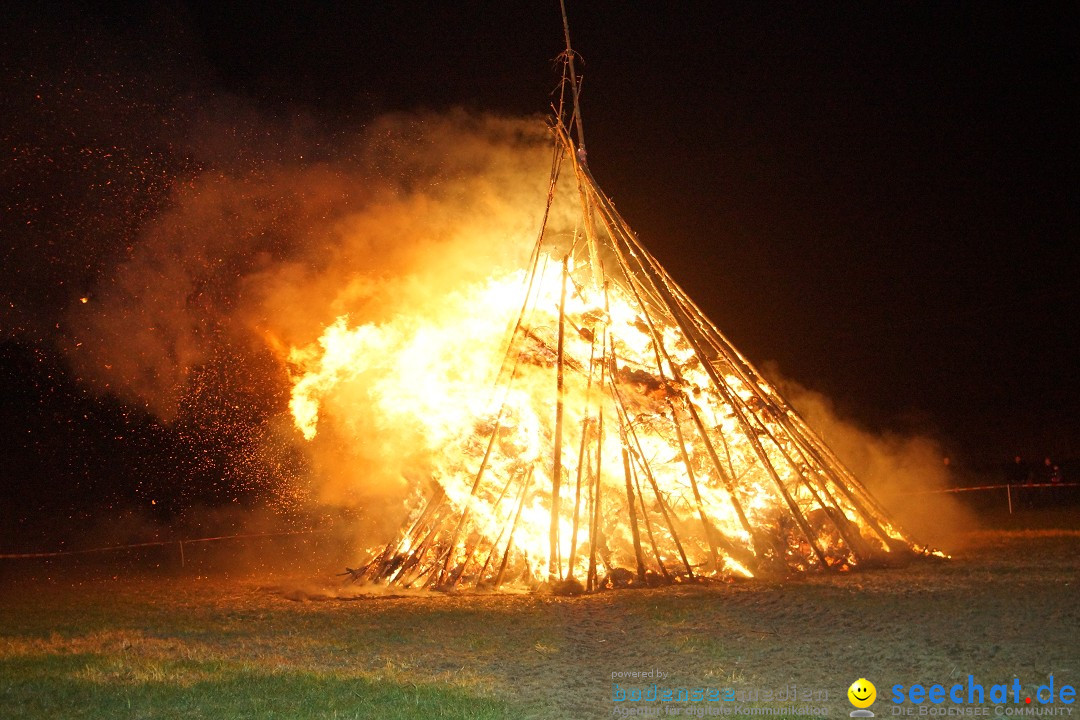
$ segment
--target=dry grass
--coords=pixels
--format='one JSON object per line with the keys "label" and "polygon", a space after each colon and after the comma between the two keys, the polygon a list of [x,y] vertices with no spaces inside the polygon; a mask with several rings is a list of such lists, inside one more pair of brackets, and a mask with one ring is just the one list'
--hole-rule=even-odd
{"label": "dry grass", "polygon": [[833,715],[847,715],[845,688],[859,675],[873,679],[881,690],[895,683],[942,682],[972,674],[988,682],[1042,683],[1050,673],[1058,684],[1080,684],[1080,655],[1075,638],[1080,622],[1080,538],[1075,531],[973,532],[951,561],[839,576],[609,593],[591,597],[475,596],[351,597],[333,585],[227,578],[9,579],[0,598],[0,698],[12,717],[176,718],[191,717],[499,717],[576,718],[610,716],[612,671],[660,669],[670,685],[776,689],[791,684],[828,690]]}

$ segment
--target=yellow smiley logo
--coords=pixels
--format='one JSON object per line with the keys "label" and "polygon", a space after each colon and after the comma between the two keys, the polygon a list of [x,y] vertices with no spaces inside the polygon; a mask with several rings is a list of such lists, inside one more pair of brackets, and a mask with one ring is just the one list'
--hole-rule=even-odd
{"label": "yellow smiley logo", "polygon": [[851,685],[848,690],[848,698],[852,705],[857,708],[867,708],[873,704],[876,699],[876,688],[871,682],[864,678],[860,678]]}

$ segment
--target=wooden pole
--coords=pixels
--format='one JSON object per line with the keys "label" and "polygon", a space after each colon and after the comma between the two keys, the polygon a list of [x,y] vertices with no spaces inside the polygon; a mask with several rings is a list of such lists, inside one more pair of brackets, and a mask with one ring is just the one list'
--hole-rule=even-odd
{"label": "wooden pole", "polygon": [[476,495],[489,462],[491,454],[499,434],[502,418],[505,411],[511,388],[519,370],[521,360],[520,353],[516,358],[501,402],[495,420],[483,457],[470,490],[470,493],[448,544],[444,563],[438,574],[436,584],[441,584],[444,580],[452,560],[457,539],[468,518],[472,503]]}
{"label": "wooden pole", "polygon": [[713,536],[711,523],[708,519],[696,477],[680,425],[680,421],[674,404],[669,401],[669,407],[672,413],[673,421],[680,452],[694,496],[697,510],[701,521],[709,550],[714,572],[718,572],[720,568],[718,554],[715,541]]}
{"label": "wooden pole", "polygon": [[565,0],[560,0],[566,48],[567,61],[569,72],[574,110],[574,121],[578,138],[578,144],[584,158],[585,142],[582,117],[579,104],[579,89],[574,62],[575,54],[571,46],[569,26],[565,4]]}
{"label": "wooden pole", "polygon": [[[659,353],[663,353],[676,376],[675,380],[681,380],[676,367],[669,357],[660,337],[653,324],[638,289],[628,261],[616,239],[617,228],[613,225],[614,219],[608,217],[608,207],[603,203],[607,200],[597,193],[605,212],[601,212],[601,219],[608,231],[620,267],[628,284],[645,316],[657,356],[657,367],[663,377],[663,371]],[[735,492],[734,481],[722,466],[706,430],[692,402],[684,393],[685,400],[715,468],[725,486],[734,509],[745,531],[753,538],[753,532]],[[671,315],[671,319],[679,326],[687,340],[694,348],[702,364],[710,370],[710,378],[716,383],[714,371],[685,326],[676,313],[676,308],[664,301]]]}
{"label": "wooden pole", "polygon": [[[433,558],[431,562],[423,565],[423,559],[429,548],[434,541],[441,533],[447,521],[451,515],[444,510],[437,513],[435,520],[426,534],[418,545],[398,567],[391,570],[389,575],[385,576],[388,583],[396,582],[407,588],[417,579],[437,567],[438,558]],[[414,576],[409,577],[408,573],[418,564],[421,568],[421,572]]]}
{"label": "wooden pole", "polygon": [[497,588],[501,585],[504,573],[508,562],[508,558],[513,545],[513,540],[516,528],[521,515],[525,500],[535,469],[531,467],[521,489],[518,500],[517,509],[511,527],[505,550],[497,573],[494,582],[494,587]]}
{"label": "wooden pole", "polygon": [[659,569],[664,578],[669,581],[671,576],[663,562],[662,557],[657,544],[641,487],[639,475],[634,466],[633,459],[631,459],[631,470],[637,495],[641,503],[642,515],[645,524],[646,532],[658,564]]}
{"label": "wooden pole", "polygon": [[[487,531],[486,526],[483,533],[478,533],[479,536],[471,546],[466,549],[465,558],[460,567],[450,582],[452,587],[457,585],[464,575],[467,568],[481,544]],[[508,478],[503,488],[498,497],[492,505],[492,517],[494,518],[497,514],[497,508],[502,502],[513,481],[512,473]]]}
{"label": "wooden pole", "polygon": [[[656,287],[665,297],[665,303],[686,339],[700,360],[703,368],[712,381],[714,388],[733,410],[743,429],[744,435],[750,443],[763,467],[774,483],[792,513],[794,519],[824,568],[828,564],[816,538],[764,450],[727,384],[710,361],[701,344],[689,326],[690,320],[672,293],[671,289],[662,283],[657,283]],[[629,271],[629,266],[626,262],[613,232],[613,244],[625,268]],[[601,213],[601,217],[607,224],[607,213]]]}
{"label": "wooden pole", "polygon": [[565,256],[563,263],[563,270],[559,309],[559,324],[558,328],[556,381],[557,397],[554,438],[554,449],[550,514],[549,542],[550,548],[548,573],[550,582],[554,583],[561,575],[561,561],[559,544],[560,496],[562,469],[563,422],[565,397],[564,378],[565,306],[567,280],[569,272],[569,256]]}
{"label": "wooden pole", "polygon": [[750,423],[726,386],[722,387],[718,386],[718,390],[732,409],[743,428],[744,435],[750,443],[763,467],[774,483],[792,514],[793,518],[820,562],[823,568],[829,567],[827,560],[818,542],[816,535],[810,527],[797,504],[772,463]]}
{"label": "wooden pole", "polygon": [[604,416],[602,405],[598,411],[598,430],[596,470],[591,509],[589,567],[587,575],[586,589],[589,593],[597,588],[598,579],[597,575],[596,556],[600,517],[602,480],[601,479],[604,431]]}
{"label": "wooden pole", "polygon": [[584,468],[585,467],[589,417],[588,412],[588,402],[594,369],[595,353],[595,338],[592,343],[590,352],[589,371],[585,394],[585,408],[582,423],[581,437],[576,476],[575,500],[570,552],[566,577],[568,579],[573,578],[574,568],[576,563],[577,553],[580,508],[581,500],[581,490]]}
{"label": "wooden pole", "polygon": [[579,527],[579,518],[581,503],[581,493],[586,457],[586,443],[588,428],[587,419],[582,425],[582,431],[576,475],[575,498],[570,548],[569,556],[565,578],[570,580],[574,575],[574,568],[576,563]]}
{"label": "wooden pole", "polygon": [[631,527],[638,577],[641,582],[645,582],[645,564],[640,541],[640,535],[636,513],[634,494],[632,483],[629,455],[626,445],[625,430],[622,430],[622,456],[629,518],[631,522]]}
{"label": "wooden pole", "polygon": [[382,574],[382,570],[388,562],[397,556],[406,542],[410,541],[410,549],[414,549],[416,542],[426,526],[426,521],[440,508],[445,498],[445,492],[441,486],[437,486],[435,491],[428,499],[423,510],[406,532],[399,537],[397,543],[388,543],[384,550],[365,567],[357,579],[374,574],[376,576]]}
{"label": "wooden pole", "polygon": [[[634,446],[638,449],[635,457],[645,473],[661,511],[662,516],[666,523],[689,577],[693,577],[692,567],[689,561],[670,516],[664,499],[649,465],[644,458],[644,450],[630,420],[628,411],[616,384],[612,378],[611,389],[617,411],[621,412],[621,421],[626,430],[627,437],[633,440]],[[643,516],[645,513],[644,499],[639,487],[638,493],[642,498],[642,504]]]}
{"label": "wooden pole", "polygon": [[[785,459],[821,510],[831,509],[839,513],[841,519],[827,513],[828,518],[857,559],[863,556],[862,549],[864,545],[860,536],[852,533],[845,513],[828,489],[828,484],[822,481],[810,467],[811,463],[803,452],[799,445],[781,424],[777,423],[782,433],[774,433],[761,418],[755,416],[758,425]],[[801,463],[781,441],[781,437],[787,439],[789,445],[802,461]],[[808,472],[819,482],[822,491],[820,495],[815,487]],[[822,494],[828,499],[828,503],[822,498]],[[804,466],[809,472],[803,471]]]}
{"label": "wooden pole", "polygon": [[[706,449],[713,466],[724,483],[736,514],[744,530],[753,538],[753,531],[741,504],[737,498],[733,478],[725,471],[717,454],[715,448],[701,419],[694,404],[688,397],[684,397],[690,415]],[[755,545],[755,553],[760,555],[760,549]]]}
{"label": "wooden pole", "polygon": [[[637,239],[607,198],[595,190],[595,181],[586,167],[581,169],[592,186],[606,224],[608,216],[620,227],[620,234],[640,263],[642,258],[648,263],[648,268],[641,264],[643,271],[654,274],[659,280],[653,282],[655,287],[666,291],[670,300],[663,301],[677,316],[680,310],[697,325],[703,337],[730,365],[752,391],[761,396],[762,379],[745,358],[741,355]],[[827,474],[835,477],[835,484],[887,546],[892,547],[894,538],[882,528],[879,522],[886,522],[886,514],[877,501],[809,427],[796,411],[788,406],[781,414],[780,421],[797,429],[790,434],[798,443],[808,445],[820,467]],[[893,528],[896,535],[912,543],[904,534]],[[706,370],[713,370],[710,363],[705,362]],[[688,341],[693,341],[684,327]]]}
{"label": "wooden pole", "polygon": [[500,525],[500,529],[498,534],[492,544],[490,548],[485,561],[477,575],[477,584],[479,585],[483,580],[484,575],[496,553],[507,527],[507,523],[512,519],[511,517],[514,513],[514,506],[511,506],[510,513]]}

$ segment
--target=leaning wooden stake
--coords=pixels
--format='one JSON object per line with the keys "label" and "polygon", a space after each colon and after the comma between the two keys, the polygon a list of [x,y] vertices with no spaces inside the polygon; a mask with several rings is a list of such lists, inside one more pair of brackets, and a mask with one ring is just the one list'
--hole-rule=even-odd
{"label": "leaning wooden stake", "polygon": [[[478,573],[478,584],[482,581],[488,569],[500,546],[503,535],[507,530],[508,524],[515,512],[515,508],[518,500],[515,500],[515,503],[511,505],[509,514],[500,525],[499,532],[492,544],[488,552],[486,560]],[[524,480],[522,480],[523,485],[524,490]]]}
{"label": "leaning wooden stake", "polygon": [[772,463],[753,428],[733,394],[726,387],[717,384],[717,389],[721,394],[724,400],[732,409],[738,422],[742,426],[744,435],[750,443],[756,455],[791,512],[792,516],[823,568],[829,567],[825,554],[821,548],[816,534],[810,527],[797,504]]}
{"label": "leaning wooden stake", "polygon": [[[600,513],[602,505],[602,462],[604,442],[604,407],[602,401],[598,401],[598,423],[596,473],[590,533],[590,557],[586,588],[590,592],[598,588],[599,584],[596,560],[598,542],[601,530],[600,525]],[[605,387],[609,362],[614,362],[614,347],[608,329],[611,319],[606,275],[602,278],[605,301],[605,324],[602,331],[599,388]]]}
{"label": "leaning wooden stake", "polygon": [[[656,329],[639,290],[639,284],[642,290],[647,290],[634,276],[627,255],[633,256],[633,248],[628,246],[629,253],[624,253],[617,240],[619,229],[617,224],[618,216],[613,214],[609,217],[609,212],[614,214],[614,208],[607,209],[607,199],[594,190],[598,203],[608,212],[601,212],[601,218],[612,241],[611,245],[615,252],[619,267],[644,316],[652,338],[658,371],[666,383],[661,354],[663,355],[672,371],[678,384],[684,384],[677,367],[668,354],[661,335]],[[718,457],[707,432],[688,396],[686,402],[715,468],[726,488],[736,514],[748,535],[753,536],[748,520],[736,495],[734,481],[721,465]],[[688,341],[692,342],[692,338],[687,335],[687,329],[671,308],[671,318],[682,330]],[[698,358],[707,365],[707,358],[699,353]]]}
{"label": "leaning wooden stake", "polygon": [[694,578],[692,566],[687,556],[682,542],[676,529],[666,502],[660,490],[653,473],[647,461],[641,456],[642,450],[639,442],[635,438],[638,448],[638,461],[643,469],[651,487],[662,516],[667,526],[682,562],[689,578]]}
{"label": "leaning wooden stake", "polygon": [[599,531],[601,500],[601,489],[602,485],[601,478],[604,434],[604,416],[602,405],[598,412],[597,454],[595,480],[593,487],[591,511],[589,549],[589,566],[587,576],[586,589],[590,592],[598,588],[598,578],[596,560],[597,546]]}
{"label": "leaning wooden stake", "polygon": [[670,581],[671,576],[664,563],[655,536],[641,487],[639,475],[634,466],[633,459],[631,459],[631,470],[637,495],[641,503],[642,513],[648,538],[661,573],[666,580]]}
{"label": "leaning wooden stake", "polygon": [[586,455],[588,428],[587,424],[588,420],[587,414],[582,424],[582,435],[579,450],[578,462],[576,474],[575,497],[570,548],[566,574],[564,579],[573,579],[577,556],[577,552],[582,483],[584,476],[584,471]]}
{"label": "leaning wooden stake", "polygon": [[484,454],[457,524],[454,529],[447,547],[445,558],[434,584],[439,585],[443,583],[449,571],[458,537],[470,514],[473,502],[489,463],[496,441],[500,435],[499,431],[509,395],[509,390],[513,383],[518,371],[520,360],[520,354],[516,360],[492,429]]}
{"label": "leaning wooden stake", "polygon": [[669,407],[671,411],[679,449],[691,486],[699,516],[710,552],[711,560],[714,572],[718,572],[720,568],[717,549],[712,530],[712,524],[708,519],[698,485],[694,469],[686,447],[685,440],[680,425],[680,421],[674,404],[669,401]]}
{"label": "leaning wooden stake", "polygon": [[[633,441],[631,452],[634,458],[642,468],[650,484],[664,520],[689,577],[693,578],[694,574],[677,531],[671,518],[665,501],[649,465],[644,456],[644,451],[633,425],[630,420],[626,405],[616,384],[612,380],[611,385],[612,394],[615,400],[617,409],[621,414],[621,421],[626,430],[627,437]],[[643,495],[639,486],[638,493],[642,499],[642,510],[648,524]],[[663,575],[668,576],[666,568]],[[633,453],[635,447],[637,452]]]}
{"label": "leaning wooden stake", "polygon": [[558,328],[556,385],[557,395],[554,440],[554,449],[550,514],[549,542],[550,546],[548,577],[549,582],[554,583],[561,575],[561,562],[559,545],[560,493],[562,470],[562,455],[563,423],[565,396],[564,377],[565,304],[567,279],[569,272],[569,256],[565,256],[563,263],[562,282],[559,307],[559,323]]}
{"label": "leaning wooden stake", "polygon": [[386,565],[399,555],[407,543],[410,548],[415,549],[415,544],[426,527],[429,519],[440,507],[445,498],[445,492],[441,486],[437,486],[436,490],[428,499],[422,511],[413,523],[399,538],[396,544],[388,544],[383,551],[364,567],[360,573],[353,576],[352,581],[377,577],[382,574]]}
{"label": "leaning wooden stake", "polygon": [[628,508],[628,515],[631,522],[631,529],[637,567],[637,574],[640,581],[645,582],[645,563],[640,540],[640,533],[636,513],[634,491],[632,483],[629,454],[626,445],[625,431],[623,431],[622,438],[623,445],[622,450],[622,456],[626,490],[626,496]]}
{"label": "leaning wooden stake", "polygon": [[519,495],[517,509],[511,527],[505,550],[497,573],[494,582],[494,586],[496,589],[501,585],[508,560],[513,544],[514,534],[524,506],[528,491],[533,475],[534,470],[531,466],[529,472],[523,484]]}
{"label": "leaning wooden stake", "polygon": [[[609,215],[619,227],[619,233],[644,272],[656,276],[653,284],[668,295],[664,302],[677,319],[683,315],[696,326],[702,337],[735,372],[756,395],[763,397],[760,388],[764,381],[746,360],[643,246],[604,195],[597,191],[595,181],[586,167],[582,170],[589,180],[606,224]],[[793,432],[789,434],[798,444],[808,448],[825,473],[837,479],[833,481],[879,537],[891,548],[896,540],[880,526],[879,519],[887,516],[880,506],[828,447],[823,443],[794,410],[788,407],[777,416],[780,423]],[[687,327],[679,321],[685,335],[711,375],[715,375],[715,370]],[[807,537],[817,556],[822,557],[814,538]],[[802,530],[803,521],[796,515],[796,521]],[[913,542],[901,533],[897,534],[908,543]],[[781,493],[786,495],[786,490],[781,487]],[[865,504],[855,494],[866,500]],[[750,438],[752,445],[756,438]]]}
{"label": "leaning wooden stake", "polygon": [[589,417],[588,410],[588,399],[590,395],[595,364],[595,338],[591,344],[588,378],[585,391],[586,405],[583,419],[576,476],[575,501],[570,551],[566,579],[573,579],[574,569],[576,565],[582,480],[583,480],[586,456]]}
{"label": "leaning wooden stake", "polygon": [[[476,538],[470,543],[466,550],[464,559],[459,568],[450,582],[451,587],[456,586],[464,575],[469,565],[472,561],[484,538],[487,537],[487,528],[485,527],[484,532],[478,533]],[[513,476],[511,473],[508,477],[498,497],[491,506],[493,510],[492,515],[495,516],[497,509],[502,502],[513,481]]]}

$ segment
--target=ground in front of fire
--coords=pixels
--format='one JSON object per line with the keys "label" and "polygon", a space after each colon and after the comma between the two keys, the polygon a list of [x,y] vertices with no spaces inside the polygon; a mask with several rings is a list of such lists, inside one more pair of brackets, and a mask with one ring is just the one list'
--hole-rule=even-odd
{"label": "ground in front of fire", "polygon": [[[152,548],[120,558],[64,559],[8,571],[0,598],[0,686],[6,707],[20,717],[245,717],[273,715],[292,718],[369,717],[567,718],[606,717],[619,710],[614,687],[730,688],[746,700],[725,704],[776,710],[786,716],[802,703],[840,715],[848,713],[847,686],[861,676],[876,684],[882,713],[893,685],[966,682],[969,674],[987,686],[1019,679],[1026,692],[1048,682],[1075,686],[1080,676],[1080,650],[1067,639],[1077,627],[1080,511],[1061,508],[980,509],[978,522],[953,534],[951,561],[920,562],[907,569],[804,574],[781,583],[757,579],[563,597],[532,594],[359,593],[335,577],[324,547],[313,539],[251,539],[245,547],[258,572],[235,567],[237,548],[189,547],[181,569],[174,548]],[[265,559],[284,556],[288,545],[296,562],[317,556],[325,563],[322,581]],[[765,701],[792,685],[828,698],[812,703]],[[626,679],[615,673],[664,672],[664,678]]]}

